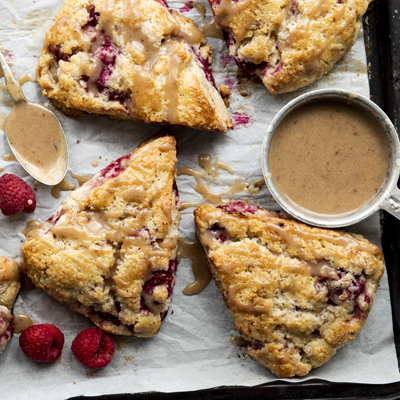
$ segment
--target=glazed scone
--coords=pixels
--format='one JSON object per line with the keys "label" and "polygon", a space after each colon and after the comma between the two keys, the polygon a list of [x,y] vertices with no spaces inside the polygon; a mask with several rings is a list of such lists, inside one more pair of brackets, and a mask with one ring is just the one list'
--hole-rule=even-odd
{"label": "glazed scone", "polygon": [[158,333],[161,323],[167,312],[174,287],[177,264],[177,243],[179,218],[179,198],[175,178],[177,160],[175,139],[170,136],[164,136],[143,144],[131,153],[115,161],[70,195],[51,218],[29,233],[26,241],[21,249],[22,267],[34,284],[56,299],[88,317],[100,328],[113,334],[149,337]]}
{"label": "glazed scone", "polygon": [[157,123],[182,125],[194,128],[225,133],[232,125],[225,105],[217,89],[210,68],[212,53],[210,46],[205,45],[205,37],[192,21],[175,11],[171,11],[163,0],[66,0],[54,18],[53,23],[46,33],[37,71],[38,82],[42,87],[42,93],[67,114],[77,116],[87,113],[99,115],[107,115],[113,118]]}
{"label": "glazed scone", "polygon": [[14,259],[2,256],[0,258],[0,353],[4,350],[7,344],[13,335],[15,326],[13,322],[14,317],[13,308],[14,303],[20,288],[20,276],[18,264]]}
{"label": "glazed scone", "polygon": [[382,251],[359,235],[311,227],[293,220],[287,219],[283,215],[243,203],[232,203],[221,207],[201,206],[194,211],[197,235],[207,254],[210,270],[234,318],[239,334],[248,341],[248,352],[280,378],[307,375],[312,367],[317,367],[328,361],[340,347],[354,339],[364,324],[370,311],[379,282],[384,270]]}
{"label": "glazed scone", "polygon": [[246,73],[257,74],[271,93],[276,94],[290,92],[313,82],[331,69],[337,61],[348,52],[356,40],[360,30],[362,17],[366,11],[371,0],[266,0],[262,1],[252,0],[208,0],[215,16],[216,26],[224,31],[224,35],[229,49],[229,54],[234,57],[237,63]]}

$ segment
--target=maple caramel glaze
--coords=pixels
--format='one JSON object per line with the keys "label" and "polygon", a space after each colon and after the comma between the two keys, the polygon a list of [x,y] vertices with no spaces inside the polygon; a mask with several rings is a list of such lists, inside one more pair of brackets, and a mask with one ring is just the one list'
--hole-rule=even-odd
{"label": "maple caramel glaze", "polygon": [[213,38],[222,39],[223,39],[223,35],[222,30],[218,29],[216,26],[214,19],[213,18],[210,22],[203,24],[200,28],[204,35],[204,36]]}
{"label": "maple caramel glaze", "polygon": [[6,120],[5,125],[5,129],[10,144],[22,165],[27,167],[38,179],[55,183],[59,180],[60,170],[62,170],[63,158],[66,151],[63,132],[58,122],[51,111],[39,104],[23,102],[19,102],[14,106]]}
{"label": "maple caramel glaze", "polygon": [[[198,157],[198,164],[203,170],[202,172],[190,167],[180,167],[177,171],[177,176],[186,175],[195,177],[197,185],[193,189],[203,197],[199,202],[180,202],[180,210],[184,210],[188,208],[201,206],[205,202],[214,205],[222,205],[226,204],[230,201],[222,197],[224,195],[233,195],[244,191],[248,194],[254,195],[259,193],[260,189],[264,184],[265,182],[263,178],[259,178],[250,184],[239,175],[234,183],[228,184],[229,189],[218,194],[214,193],[209,186],[210,183],[214,183],[221,173],[220,170],[224,170],[228,172],[232,175],[234,174],[233,169],[227,164],[218,160],[212,162],[212,157],[207,153],[201,153]],[[252,183],[253,187],[250,186]]]}
{"label": "maple caramel glaze", "polygon": [[12,153],[7,153],[2,156],[3,161],[9,162],[13,161],[17,161],[17,160],[14,154]]}
{"label": "maple caramel glaze", "polygon": [[194,281],[186,286],[182,291],[183,294],[188,295],[194,295],[199,293],[206,288],[208,284],[211,280],[211,274],[209,271],[203,248],[197,239],[193,242],[188,241],[182,237],[178,237],[178,255],[182,258],[189,258],[192,262],[192,270],[194,277]]}
{"label": "maple caramel glaze", "polygon": [[75,190],[76,186],[75,184],[71,184],[65,177],[62,181],[52,188],[51,193],[54,198],[59,198],[61,193],[61,191],[66,191]]}
{"label": "maple caramel glaze", "polygon": [[37,219],[35,219],[27,221],[26,226],[21,232],[26,238],[31,230],[38,228],[37,227],[42,224],[42,222]]}
{"label": "maple caramel glaze", "polygon": [[387,145],[383,134],[377,124],[366,113],[351,105],[334,101],[320,101],[300,107],[287,115],[277,128],[272,139],[269,151],[269,166],[273,181],[280,193],[291,203],[312,214],[331,215],[341,215],[357,209],[365,205],[376,195],[383,183],[387,172],[388,160]]}
{"label": "maple caramel glaze", "polygon": [[238,2],[229,0],[221,0],[218,5],[219,6],[213,8],[214,14],[215,25],[220,29],[227,26],[231,25],[234,20],[240,15],[241,28],[235,32],[235,36],[237,43],[240,43],[245,36],[247,32],[250,28],[253,22],[253,18],[250,12],[244,12],[250,9],[251,10],[256,10],[256,3],[252,0],[246,0]]}
{"label": "maple caramel glaze", "polygon": [[85,183],[91,179],[88,176],[84,175],[79,175],[71,173],[71,177],[76,179],[78,182],[79,186],[81,186]]}
{"label": "maple caramel glaze", "polygon": [[18,334],[20,333],[27,328],[35,324],[34,323],[34,322],[28,315],[24,314],[16,314],[14,317],[13,321],[15,325],[14,333]]}
{"label": "maple caramel glaze", "polygon": [[[164,8],[157,11],[164,14],[164,26],[159,28],[164,30],[165,37],[160,46],[156,46],[149,38],[148,34],[141,24],[132,23],[143,19],[143,10],[126,0],[121,1],[125,9],[124,17],[128,23],[123,23],[115,26],[114,20],[115,16],[114,1],[102,0],[98,9],[100,13],[98,31],[104,31],[109,38],[120,34],[127,45],[134,55],[142,57],[141,67],[131,76],[135,83],[135,89],[126,105],[131,116],[137,118],[144,118],[143,112],[134,102],[142,93],[146,93],[154,89],[155,82],[153,77],[154,69],[160,68],[160,64],[164,64],[163,68],[166,72],[165,83],[165,100],[158,96],[152,96],[152,109],[156,110],[160,108],[160,102],[167,101],[168,107],[165,119],[173,124],[180,122],[179,113],[179,79],[188,61],[183,54],[181,41],[186,40],[191,46],[205,41],[202,32],[192,24],[179,25],[179,14],[175,11],[170,12]],[[91,87],[96,93],[97,88]]]}

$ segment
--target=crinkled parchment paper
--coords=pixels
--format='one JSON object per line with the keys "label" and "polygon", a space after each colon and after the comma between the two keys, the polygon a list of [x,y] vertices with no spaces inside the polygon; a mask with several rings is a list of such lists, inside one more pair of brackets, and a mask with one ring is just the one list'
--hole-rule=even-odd
{"label": "crinkled parchment paper", "polygon": [[[116,353],[110,365],[105,369],[91,372],[76,361],[70,351],[71,342],[79,331],[92,325],[88,319],[70,310],[37,289],[21,293],[15,306],[15,313],[26,313],[38,323],[53,323],[62,330],[66,338],[64,351],[60,360],[52,364],[38,364],[29,360],[19,348],[16,334],[0,357],[0,396],[9,399],[65,399],[72,396],[153,391],[169,392],[195,390],[226,385],[258,385],[276,379],[269,371],[251,358],[246,358],[243,350],[230,343],[230,337],[237,334],[232,317],[213,281],[201,294],[190,297],[182,294],[182,290],[193,278],[189,260],[183,259],[178,268],[177,281],[170,309],[158,336],[150,339],[116,338]],[[200,153],[207,153],[232,167],[234,174],[223,172],[211,187],[217,193],[227,189],[227,185],[238,179],[248,179],[249,184],[261,176],[261,144],[266,127],[277,111],[291,99],[308,90],[325,87],[344,88],[368,96],[368,88],[363,40],[361,34],[355,47],[330,73],[319,82],[292,94],[277,96],[270,95],[257,77],[243,77],[229,57],[224,43],[218,39],[208,39],[214,50],[213,68],[217,85],[224,83],[232,89],[230,112],[239,123],[227,135],[210,133],[175,127],[172,132],[177,138],[179,166],[190,166],[199,170],[197,158]],[[356,339],[338,351],[337,355],[325,365],[311,372],[307,378],[317,378],[335,382],[388,383],[400,380],[394,348],[388,285],[384,275],[367,323]],[[56,111],[67,134],[70,156],[68,182],[79,184],[69,173],[92,176],[111,161],[125,154],[145,138],[159,131],[159,126],[112,120],[105,117],[85,117],[75,120]],[[38,0],[10,1],[0,0],[0,43],[10,52],[16,77],[28,72],[34,76],[45,32],[62,0]],[[0,254],[19,259],[19,249],[24,239],[21,232],[27,221],[35,218],[44,221],[54,212],[60,203],[70,192],[62,191],[59,200],[51,196],[51,188],[40,184],[36,188],[37,208],[34,214],[21,214],[10,217],[0,216]],[[363,234],[377,245],[380,241],[379,219],[376,215],[348,230]],[[199,201],[202,197],[193,191],[194,177],[182,176],[177,179],[182,201]],[[194,240],[193,207],[182,212],[181,235],[190,240]],[[241,192],[233,196],[238,199],[249,198],[251,203],[277,208],[264,188],[254,197]],[[0,159],[0,166],[6,173],[15,173],[33,186],[33,181],[16,162],[7,162]],[[47,103],[35,81],[22,86],[27,98]],[[11,107],[11,98],[0,90],[0,129]],[[0,135],[0,155],[11,152],[2,129]],[[205,20],[193,8],[185,14],[192,17],[200,24]],[[171,3],[173,8],[182,8],[182,3]],[[212,17],[208,4],[206,22]],[[243,114],[248,116],[249,121],[243,124]],[[98,167],[92,167],[92,161],[98,161]]]}

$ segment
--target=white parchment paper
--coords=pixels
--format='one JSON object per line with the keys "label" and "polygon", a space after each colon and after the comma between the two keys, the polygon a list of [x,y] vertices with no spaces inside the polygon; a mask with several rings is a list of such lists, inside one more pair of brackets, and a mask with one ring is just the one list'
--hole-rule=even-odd
{"label": "white parchment paper", "polygon": [[[237,334],[232,317],[213,281],[201,294],[189,297],[182,294],[182,289],[193,280],[189,260],[183,259],[178,268],[177,281],[169,313],[164,321],[158,336],[150,339],[116,338],[116,353],[110,365],[103,370],[89,371],[75,360],[70,350],[73,338],[83,329],[92,325],[89,320],[65,307],[38,289],[21,293],[15,305],[15,313],[26,313],[38,323],[53,323],[63,331],[66,339],[62,357],[54,364],[38,364],[31,361],[20,350],[16,334],[0,357],[0,397],[10,399],[63,399],[80,395],[92,396],[104,394],[155,391],[176,392],[230,385],[254,386],[277,379],[269,371],[251,358],[246,358],[244,351],[230,343],[230,336]],[[239,123],[226,136],[176,127],[172,132],[178,141],[178,167],[187,166],[199,169],[197,158],[200,153],[208,153],[231,166],[235,174],[221,173],[212,189],[217,193],[227,189],[227,185],[238,179],[248,179],[249,184],[261,176],[261,144],[267,125],[279,109],[293,98],[306,91],[318,88],[333,87],[345,88],[369,96],[363,39],[361,34],[352,51],[322,80],[306,88],[288,95],[271,96],[257,77],[244,77],[227,54],[226,45],[219,39],[208,39],[214,50],[213,69],[217,85],[226,84],[232,91],[230,112]],[[317,378],[335,382],[377,383],[383,384],[400,380],[393,339],[391,312],[387,279],[385,274],[378,290],[375,302],[366,325],[354,341],[343,348],[325,365],[311,372],[306,379]],[[56,111],[67,134],[70,156],[69,173],[91,176],[114,160],[136,147],[139,142],[160,130],[160,126],[110,120],[105,117],[85,117],[75,120]],[[0,0],[0,42],[10,53],[16,77],[28,72],[34,76],[45,32],[62,0],[37,0],[11,1]],[[24,239],[21,231],[30,219],[46,220],[70,192],[61,192],[61,198],[55,199],[51,194],[51,188],[41,185],[36,187],[37,209],[33,215],[21,214],[10,217],[0,216],[0,254],[19,259],[19,249]],[[374,243],[380,245],[380,231],[378,214],[348,229],[363,234]],[[10,152],[3,130],[4,121],[11,108],[11,99],[4,91],[0,91],[0,156]],[[178,179],[181,201],[198,201],[202,198],[193,190],[194,178],[182,175]],[[193,208],[182,211],[181,235],[190,240],[194,239]],[[264,187],[255,197],[241,192],[234,199],[250,198],[251,203],[277,208]],[[33,186],[33,181],[16,162],[7,162],[0,159],[0,166],[6,173],[15,173]],[[23,88],[27,98],[46,103],[37,83],[26,83]],[[205,20],[193,9],[186,13],[200,24]],[[181,8],[184,4],[171,2],[172,8]],[[211,9],[207,6],[206,22],[210,19]],[[68,174],[68,182],[79,184]],[[243,115],[248,116],[248,122],[243,124]],[[92,167],[92,161],[98,161],[98,167]]]}

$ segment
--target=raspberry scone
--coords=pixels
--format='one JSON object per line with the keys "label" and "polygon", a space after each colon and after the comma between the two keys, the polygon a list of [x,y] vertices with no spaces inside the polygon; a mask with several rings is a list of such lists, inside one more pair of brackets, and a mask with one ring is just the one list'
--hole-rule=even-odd
{"label": "raspberry scone", "polygon": [[197,234],[207,254],[210,270],[234,318],[239,334],[248,341],[248,350],[250,354],[279,377],[305,376],[314,367],[320,366],[331,358],[339,347],[354,339],[364,324],[370,311],[379,282],[384,270],[382,251],[359,235],[312,227],[286,218],[282,215],[242,203],[232,203],[221,207],[201,206],[194,211]]}
{"label": "raspberry scone", "polygon": [[214,14],[217,27],[223,30],[230,54],[246,73],[257,74],[271,93],[276,94],[292,91],[311,83],[318,79],[332,68],[336,62],[348,52],[356,40],[361,26],[361,20],[371,0],[267,0],[263,1],[249,0],[209,0]]}
{"label": "raspberry scone", "polygon": [[13,305],[20,289],[20,276],[18,264],[14,259],[2,256],[0,258],[0,353],[4,350],[7,344],[13,335],[15,326],[13,322],[14,317],[13,310]]}
{"label": "raspberry scone", "polygon": [[37,70],[38,80],[43,92],[53,103],[67,114],[77,116],[87,113],[109,116],[116,119],[129,119],[137,121],[182,125],[194,128],[225,133],[232,125],[225,104],[216,87],[210,67],[212,52],[210,46],[205,45],[205,37],[192,21],[175,11],[171,11],[164,0],[66,0],[56,15],[52,25],[47,31]]}
{"label": "raspberry scone", "polygon": [[30,233],[21,249],[22,267],[34,284],[56,299],[88,317],[100,328],[113,334],[149,337],[158,333],[161,323],[167,312],[174,287],[177,264],[177,243],[179,219],[179,198],[175,178],[177,160],[175,139],[170,136],[164,136],[143,144],[131,153],[115,161],[70,195],[53,216]]}

